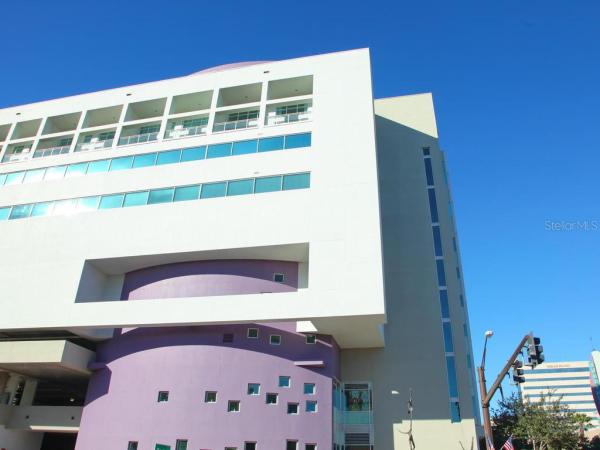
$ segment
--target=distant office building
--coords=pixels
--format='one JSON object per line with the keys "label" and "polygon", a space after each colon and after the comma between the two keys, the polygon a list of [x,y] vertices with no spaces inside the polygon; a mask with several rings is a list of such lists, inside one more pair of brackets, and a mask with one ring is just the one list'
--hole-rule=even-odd
{"label": "distant office building", "polygon": [[569,407],[571,411],[588,415],[592,420],[591,426],[595,429],[600,427],[600,419],[599,410],[594,399],[593,391],[597,388],[598,373],[596,368],[599,361],[598,352],[594,352],[592,361],[562,362],[544,363],[539,365],[534,369],[526,367],[524,372],[525,382],[520,384],[523,400],[533,402],[537,401],[543,396],[547,397],[550,392],[553,398],[561,397],[561,403]]}
{"label": "distant office building", "polygon": [[440,150],[432,97],[427,94],[373,100],[369,50],[364,49],[288,60],[227,65],[176,78],[15,107],[0,110],[0,436],[0,446],[12,450],[200,450],[407,450],[407,401],[410,388],[414,398],[414,433],[419,449],[469,448],[476,439],[477,409],[467,308],[444,153]]}

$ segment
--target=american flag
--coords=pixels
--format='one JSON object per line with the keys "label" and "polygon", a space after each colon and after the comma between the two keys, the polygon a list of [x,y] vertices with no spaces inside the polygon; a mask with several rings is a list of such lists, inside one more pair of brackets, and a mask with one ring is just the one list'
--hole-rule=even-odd
{"label": "american flag", "polygon": [[515,450],[515,449],[512,442],[512,436],[510,436],[503,446],[502,449],[503,450]]}

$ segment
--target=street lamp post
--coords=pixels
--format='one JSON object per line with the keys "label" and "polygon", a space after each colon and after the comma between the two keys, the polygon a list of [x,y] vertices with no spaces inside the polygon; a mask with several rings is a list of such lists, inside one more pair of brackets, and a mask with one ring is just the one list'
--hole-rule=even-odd
{"label": "street lamp post", "polygon": [[490,415],[489,410],[489,403],[485,401],[487,395],[487,391],[485,375],[485,365],[487,345],[488,339],[493,336],[493,331],[489,330],[485,332],[484,347],[481,364],[478,368],[478,373],[480,393],[482,404],[482,416],[483,420],[485,441],[487,450],[493,450],[493,440]]}

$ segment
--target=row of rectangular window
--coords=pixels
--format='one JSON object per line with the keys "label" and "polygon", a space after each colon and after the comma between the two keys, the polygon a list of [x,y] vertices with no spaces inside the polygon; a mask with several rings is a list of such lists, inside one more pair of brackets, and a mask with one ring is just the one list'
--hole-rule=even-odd
{"label": "row of rectangular window", "polygon": [[423,153],[427,192],[430,211],[436,268],[442,324],[443,339],[446,362],[449,395],[450,401],[450,416],[452,422],[461,422],[460,405],[458,399],[458,384],[455,363],[452,327],[450,320],[450,313],[447,289],[446,288],[446,278],[443,255],[443,249],[437,204],[433,171],[429,147],[423,147]]}
{"label": "row of rectangular window", "polygon": [[297,173],[299,174],[278,175],[266,177],[244,179],[175,187],[162,188],[150,190],[131,192],[44,202],[11,206],[0,208],[0,221],[20,219],[32,217],[64,215],[95,210],[120,208],[212,198],[302,189],[310,188],[310,173]]}
{"label": "row of rectangular window", "polygon": [[[227,412],[240,412],[241,404],[241,400],[228,400],[227,405]],[[316,413],[318,404],[316,400],[305,400],[305,411],[308,413]],[[268,405],[278,405],[278,393],[267,393],[265,397],[265,403]],[[256,383],[249,383],[248,386],[247,394],[251,396],[259,396],[260,385]],[[205,391],[205,403],[217,403],[217,391]],[[299,403],[293,402],[287,402],[287,414],[299,414]],[[164,403],[168,402],[169,396],[169,391],[159,391],[157,403]],[[315,391],[314,384],[310,388],[314,394]]]}
{"label": "row of rectangular window", "polygon": [[0,174],[0,186],[52,180],[75,177],[104,172],[116,171],[209,159],[254,153],[311,147],[311,133],[303,133],[301,134],[286,135],[257,139],[223,143],[197,147],[163,151],[94,161],[70,164],[10,173]]}
{"label": "row of rectangular window", "polygon": [[[247,338],[252,339],[259,339],[259,328],[247,328]],[[282,341],[281,335],[269,335],[269,343],[272,345],[280,345]],[[312,334],[305,334],[305,343],[311,345],[317,343],[316,335]],[[230,333],[225,333],[223,336],[223,342],[233,342],[234,334]],[[231,339],[225,340],[225,336],[231,336]],[[275,278],[274,276],[274,281],[278,281]]]}

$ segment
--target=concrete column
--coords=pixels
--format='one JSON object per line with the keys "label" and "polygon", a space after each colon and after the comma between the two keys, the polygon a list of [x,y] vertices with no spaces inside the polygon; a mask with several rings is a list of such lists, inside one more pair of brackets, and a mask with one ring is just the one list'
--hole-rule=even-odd
{"label": "concrete column", "polygon": [[38,381],[34,379],[26,379],[25,384],[24,390],[21,399],[20,406],[30,406],[32,405],[37,388]]}

